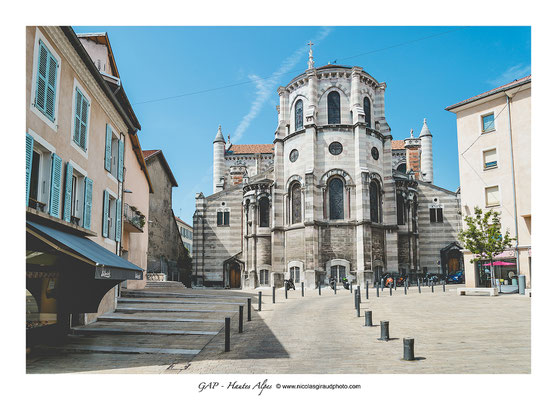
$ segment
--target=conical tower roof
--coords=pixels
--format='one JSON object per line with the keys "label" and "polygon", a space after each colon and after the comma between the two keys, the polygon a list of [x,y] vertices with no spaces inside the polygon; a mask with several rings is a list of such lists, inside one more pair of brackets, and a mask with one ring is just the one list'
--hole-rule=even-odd
{"label": "conical tower roof", "polygon": [[419,137],[430,136],[432,136],[431,132],[430,132],[428,127],[427,125],[426,118],[424,118],[424,120],[421,132],[420,133]]}
{"label": "conical tower roof", "polygon": [[222,133],[221,126],[219,125],[218,131],[214,141],[213,143],[217,142],[221,142],[225,143],[224,137]]}

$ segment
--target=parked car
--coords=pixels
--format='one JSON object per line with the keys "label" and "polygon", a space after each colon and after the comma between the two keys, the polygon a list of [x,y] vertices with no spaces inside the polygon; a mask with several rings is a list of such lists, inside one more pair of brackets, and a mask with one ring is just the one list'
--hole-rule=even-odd
{"label": "parked car", "polygon": [[450,283],[464,283],[464,271],[460,270],[448,275],[448,277],[447,281]]}

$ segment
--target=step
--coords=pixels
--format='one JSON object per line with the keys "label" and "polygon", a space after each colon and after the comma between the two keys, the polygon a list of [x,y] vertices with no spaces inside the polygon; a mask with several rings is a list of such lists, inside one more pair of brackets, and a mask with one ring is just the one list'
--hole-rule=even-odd
{"label": "step", "polygon": [[172,300],[161,300],[156,298],[152,299],[148,299],[130,298],[122,297],[118,299],[118,303],[142,303],[165,304],[187,304],[208,305],[212,304],[221,305],[245,305],[247,302],[220,302],[198,301],[194,301]]}
{"label": "step", "polygon": [[188,298],[228,298],[246,301],[252,296],[230,296],[222,295],[200,294],[190,294],[175,292],[154,292],[144,291],[126,290],[122,290],[123,297],[131,297],[135,296],[146,297],[165,297]]}
{"label": "step", "polygon": [[74,345],[56,346],[41,346],[42,349],[66,352],[85,352],[123,354],[161,354],[184,355],[197,355],[202,350],[192,349],[171,349],[159,348],[137,347],[111,346],[80,345],[72,344]]}
{"label": "step", "polygon": [[141,322],[219,322],[224,323],[224,319],[220,320],[197,319],[185,318],[171,318],[149,317],[142,317],[122,315],[117,315],[114,313],[109,313],[98,317],[97,321],[118,321]]}
{"label": "step", "polygon": [[81,328],[72,328],[74,334],[127,334],[162,335],[207,335],[214,336],[218,334],[218,332],[204,331],[194,331],[176,330],[172,330],[164,329],[166,330],[154,329],[132,329],[128,328],[124,329],[120,328],[104,328],[86,327]]}
{"label": "step", "polygon": [[130,312],[173,312],[196,313],[228,313],[233,311],[221,310],[199,310],[179,309],[175,309],[153,308],[148,308],[126,307],[118,307],[115,312],[125,312],[123,313]]}

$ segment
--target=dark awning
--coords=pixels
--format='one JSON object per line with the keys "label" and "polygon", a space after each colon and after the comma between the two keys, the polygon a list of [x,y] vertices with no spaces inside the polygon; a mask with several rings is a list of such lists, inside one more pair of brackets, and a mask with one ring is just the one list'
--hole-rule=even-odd
{"label": "dark awning", "polygon": [[141,280],[143,277],[143,270],[139,267],[115,254],[87,238],[59,230],[55,228],[45,226],[35,222],[27,221],[27,231],[36,237],[52,247],[91,265],[95,266],[95,279],[130,280]]}

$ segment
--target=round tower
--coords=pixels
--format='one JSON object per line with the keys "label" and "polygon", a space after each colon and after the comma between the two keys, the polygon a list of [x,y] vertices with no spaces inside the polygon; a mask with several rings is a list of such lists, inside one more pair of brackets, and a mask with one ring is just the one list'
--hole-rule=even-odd
{"label": "round tower", "polygon": [[226,143],[223,136],[220,124],[214,141],[213,142],[213,194],[224,189],[225,162],[225,147]]}
{"label": "round tower", "polygon": [[426,119],[424,118],[423,126],[419,137],[421,141],[421,165],[422,179],[424,182],[433,183],[433,165],[432,142],[432,136],[427,125]]}

